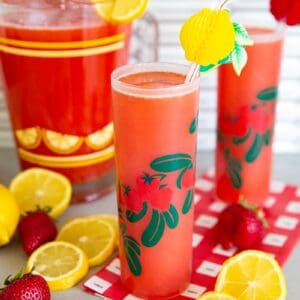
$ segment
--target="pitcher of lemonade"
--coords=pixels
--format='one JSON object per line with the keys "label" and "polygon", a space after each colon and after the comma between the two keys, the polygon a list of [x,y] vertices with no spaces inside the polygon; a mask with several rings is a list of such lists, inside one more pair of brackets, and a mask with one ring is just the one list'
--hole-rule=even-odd
{"label": "pitcher of lemonade", "polygon": [[116,67],[127,63],[131,33],[131,21],[143,13],[147,7],[138,8],[134,15],[124,16],[124,12],[118,13],[118,1],[24,0],[5,0],[0,5],[0,45],[1,61],[7,104],[13,129],[17,151],[22,169],[33,167],[40,167],[50,169],[66,175],[73,184],[73,202],[90,201],[98,198],[112,186],[114,169],[113,124],[112,126],[110,74]]}

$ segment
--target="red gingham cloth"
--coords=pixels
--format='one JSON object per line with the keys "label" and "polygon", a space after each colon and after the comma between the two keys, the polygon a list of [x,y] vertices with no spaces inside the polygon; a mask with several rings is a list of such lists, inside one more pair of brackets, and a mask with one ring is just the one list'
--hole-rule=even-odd
{"label": "red gingham cloth", "polygon": [[[175,299],[182,300],[186,300],[195,299],[206,291],[214,289],[215,280],[223,262],[229,257],[237,253],[238,249],[223,250],[221,246],[215,244],[215,232],[214,228],[218,221],[218,216],[225,208],[227,204],[214,200],[214,191],[213,172],[207,172],[204,176],[197,180],[194,199],[195,205],[195,219],[193,239],[193,272],[191,282],[187,290]],[[266,212],[266,217],[270,227],[266,229],[262,244],[257,249],[267,252],[275,256],[280,265],[282,266],[297,243],[300,236],[300,188],[295,186],[289,185],[279,182],[273,182],[271,185],[270,194],[264,205]],[[122,300],[134,300],[141,299],[127,293],[122,287],[120,279],[120,263],[118,258],[116,257],[84,283],[84,287],[87,292],[92,293],[103,299]]]}

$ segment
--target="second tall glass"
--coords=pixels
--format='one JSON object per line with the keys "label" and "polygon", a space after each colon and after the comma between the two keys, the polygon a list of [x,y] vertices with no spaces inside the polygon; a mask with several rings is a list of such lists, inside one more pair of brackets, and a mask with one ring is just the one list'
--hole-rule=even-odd
{"label": "second tall glass", "polygon": [[122,67],[113,72],[112,76],[113,98],[113,116],[115,132],[116,164],[120,228],[121,235],[120,242],[121,276],[124,286],[135,295],[149,299],[162,299],[176,295],[186,288],[190,281],[191,271],[193,216],[193,196],[195,175],[198,102],[199,79],[189,83],[184,83],[187,67],[169,64],[144,64]]}
{"label": "second tall glass", "polygon": [[216,153],[216,194],[219,199],[230,202],[237,202],[240,197],[245,197],[248,202],[259,204],[268,197],[272,160],[272,144],[274,129],[276,104],[280,70],[283,39],[283,28],[279,26],[275,29],[264,27],[247,27],[248,31],[255,44],[246,48],[248,56],[248,62],[240,77],[236,75],[231,65],[224,65],[219,68],[218,91],[218,137]]}

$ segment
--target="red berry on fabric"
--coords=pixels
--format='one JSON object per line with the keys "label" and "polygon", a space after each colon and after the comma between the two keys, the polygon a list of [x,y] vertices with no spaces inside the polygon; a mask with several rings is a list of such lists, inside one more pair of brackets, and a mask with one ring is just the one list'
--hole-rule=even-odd
{"label": "red berry on fabric", "polygon": [[252,211],[252,209],[245,207],[240,204],[232,204],[225,209],[219,216],[218,229],[218,235],[219,241],[225,249],[234,245],[242,249],[247,249],[256,248],[261,242],[264,232],[264,228],[262,216],[258,216],[259,210]]}
{"label": "red berry on fabric", "polygon": [[233,237],[233,241],[235,245],[241,249],[249,249],[257,247],[261,242],[263,235],[264,229],[263,225],[261,221],[257,219],[256,215],[253,212],[249,211],[247,213],[245,212],[242,218],[239,223],[238,223],[235,231]]}

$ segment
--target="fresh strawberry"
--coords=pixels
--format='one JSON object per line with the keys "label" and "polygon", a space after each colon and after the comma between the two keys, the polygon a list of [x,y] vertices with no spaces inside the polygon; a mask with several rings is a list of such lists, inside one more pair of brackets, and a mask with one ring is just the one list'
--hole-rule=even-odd
{"label": "fresh strawberry", "polygon": [[6,279],[4,288],[0,292],[0,300],[51,300],[50,290],[46,281],[44,278],[38,275],[28,274],[23,275],[22,272],[11,279],[9,277]]}
{"label": "fresh strawberry", "polygon": [[270,4],[271,12],[278,21],[282,21],[286,23],[288,25],[295,25],[300,24],[300,1],[298,0],[271,0]]}
{"label": "fresh strawberry", "polygon": [[23,248],[26,254],[29,255],[36,249],[43,244],[47,242],[51,241],[55,239],[57,234],[57,230],[56,226],[50,216],[46,212],[40,211],[31,212],[24,216],[19,223],[18,227],[18,231],[20,238],[22,242]]}
{"label": "fresh strawberry", "polygon": [[229,206],[222,212],[220,216],[218,225],[219,233],[218,237],[219,241],[225,249],[227,249],[234,245],[241,249],[247,249],[256,248],[261,242],[266,224],[266,222],[261,214],[261,210],[251,207],[244,202],[241,204],[233,204]]}

